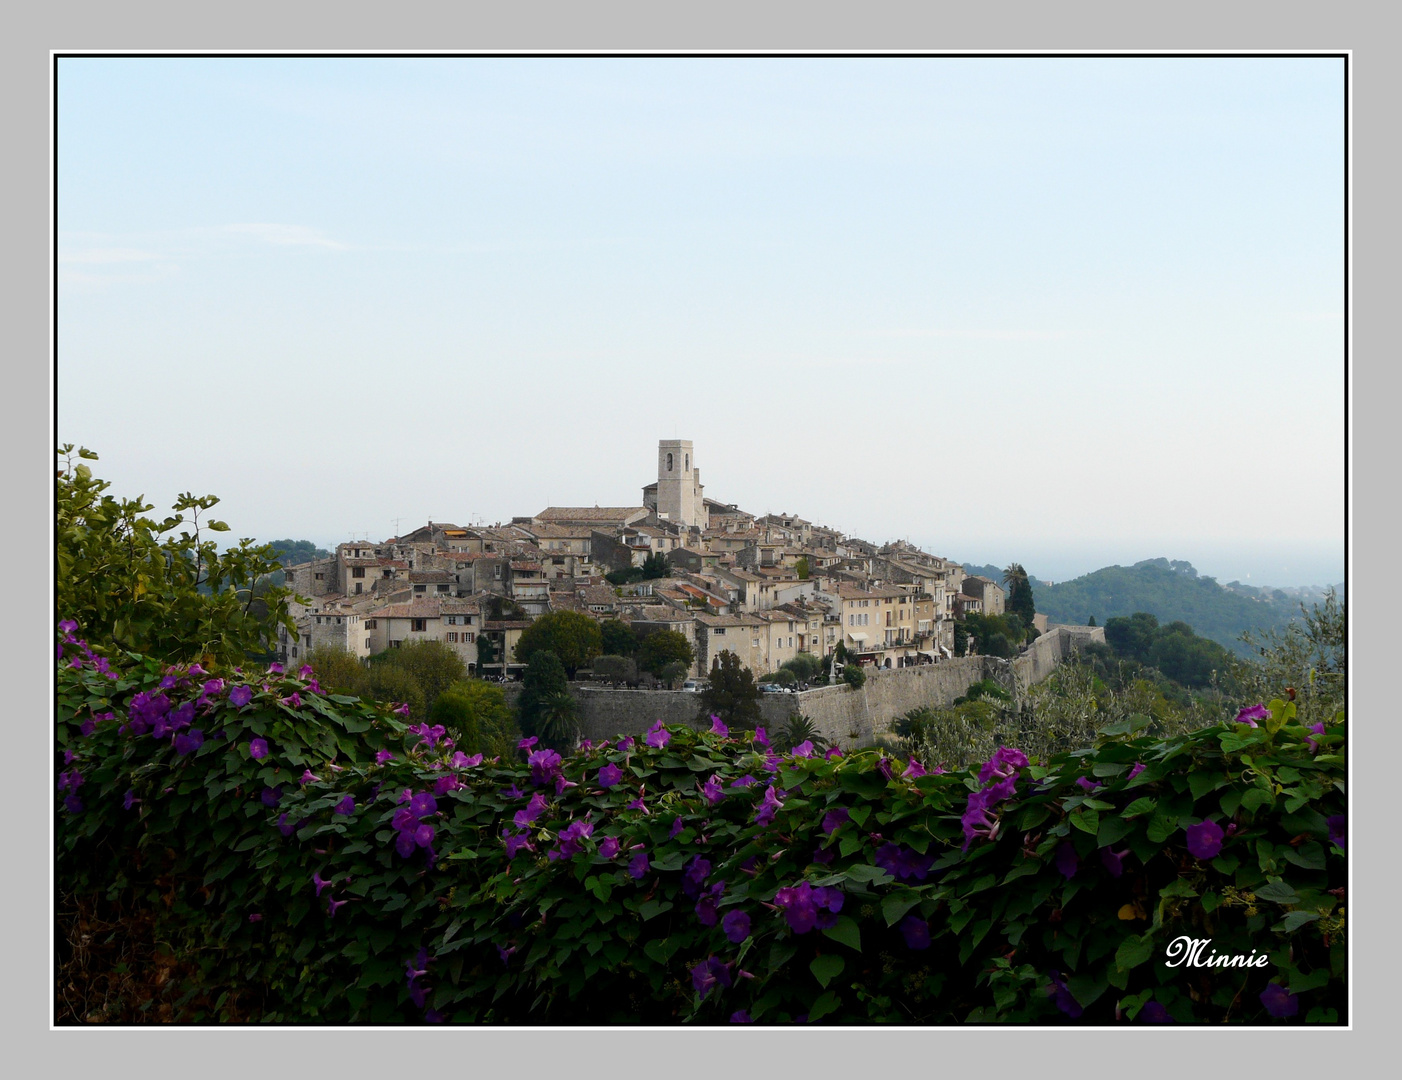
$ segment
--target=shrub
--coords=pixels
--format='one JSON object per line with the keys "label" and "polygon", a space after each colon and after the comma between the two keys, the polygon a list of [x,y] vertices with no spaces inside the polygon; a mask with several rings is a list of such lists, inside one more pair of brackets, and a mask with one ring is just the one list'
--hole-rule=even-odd
{"label": "shrub", "polygon": [[792,672],[798,681],[803,682],[811,681],[824,670],[823,660],[809,653],[801,653],[781,665],[781,670],[787,670]]}
{"label": "shrub", "polygon": [[707,721],[713,714],[729,726],[754,725],[760,721],[759,692],[751,671],[741,663],[738,657],[728,650],[723,650],[717,656],[709,674],[707,686],[699,696],[698,720]]}
{"label": "shrub", "polygon": [[541,615],[523,631],[515,647],[516,660],[528,664],[537,653],[548,651],[554,654],[571,679],[580,667],[584,667],[603,652],[600,624],[592,618],[579,612],[568,610],[558,610]]}
{"label": "shrub", "polygon": [[592,666],[592,671],[595,679],[606,681],[612,684],[633,681],[636,677],[636,664],[625,656],[617,655],[604,655],[595,659]]}
{"label": "shrub", "polygon": [[467,673],[465,664],[457,652],[445,642],[429,639],[407,641],[397,648],[388,649],[370,658],[371,668],[394,667],[411,676],[423,695],[425,709],[431,709],[438,696],[451,685],[464,679]]}
{"label": "shrub", "polygon": [[849,663],[844,666],[841,676],[843,680],[852,690],[860,689],[866,681],[866,675],[861,666],[855,663]]}
{"label": "shrub", "polygon": [[637,656],[638,667],[660,677],[664,667],[673,662],[680,662],[687,669],[694,663],[694,653],[690,642],[685,635],[677,631],[657,630],[642,636]]}
{"label": "shrub", "polygon": [[[478,759],[446,744],[445,734],[357,700],[318,693],[304,678],[167,666],[138,657],[110,657],[106,673],[78,640],[64,640],[56,707],[62,771],[57,795],[55,884],[63,914],[102,897],[173,959],[161,995],[174,1020],[333,1023],[671,1024],[681,1022],[842,1023],[1346,1023],[1344,743],[1343,715],[1307,729],[1286,701],[1244,712],[1244,720],[1163,739],[1134,722],[1104,728],[1091,748],[1034,762],[1001,747],[982,766],[940,774],[869,751],[803,758],[773,757],[752,731],[665,730],[562,758],[538,749],[527,762]],[[1215,967],[1210,957],[1253,956],[1263,967]],[[1206,941],[1201,964],[1182,964],[1186,940]],[[59,979],[74,973],[74,956],[59,948]],[[60,941],[76,940],[78,927],[60,917]]]}
{"label": "shrub", "polygon": [[501,685],[473,679],[454,683],[439,695],[429,713],[429,724],[442,724],[458,747],[468,754],[483,753],[489,756],[511,756],[522,737]]}

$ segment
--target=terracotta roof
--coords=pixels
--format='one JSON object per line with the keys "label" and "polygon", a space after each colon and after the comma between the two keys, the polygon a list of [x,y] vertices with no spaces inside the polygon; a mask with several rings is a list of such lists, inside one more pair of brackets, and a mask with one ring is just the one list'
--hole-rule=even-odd
{"label": "terracotta roof", "polygon": [[549,507],[535,515],[535,519],[545,523],[590,522],[623,522],[631,518],[647,515],[648,511],[646,507]]}

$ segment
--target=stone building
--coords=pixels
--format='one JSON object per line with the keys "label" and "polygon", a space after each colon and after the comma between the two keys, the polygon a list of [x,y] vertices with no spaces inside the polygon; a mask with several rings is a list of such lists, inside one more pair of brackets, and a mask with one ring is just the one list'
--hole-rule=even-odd
{"label": "stone building", "polygon": [[658,455],[658,480],[642,488],[644,505],[668,521],[691,527],[707,528],[708,512],[699,473],[695,463],[693,445],[690,440],[660,440]]}

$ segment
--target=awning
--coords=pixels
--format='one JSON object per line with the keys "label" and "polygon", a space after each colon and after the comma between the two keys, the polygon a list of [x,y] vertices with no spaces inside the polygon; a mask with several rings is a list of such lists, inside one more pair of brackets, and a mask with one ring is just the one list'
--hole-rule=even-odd
{"label": "awning", "polygon": [[849,633],[848,635],[852,640],[860,642],[865,642],[867,638],[867,635],[863,633]]}

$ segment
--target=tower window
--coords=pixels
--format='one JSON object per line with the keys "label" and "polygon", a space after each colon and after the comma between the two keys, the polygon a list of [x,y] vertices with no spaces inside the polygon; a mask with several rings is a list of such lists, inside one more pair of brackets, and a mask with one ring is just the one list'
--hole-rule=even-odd
{"label": "tower window", "polygon": [[666,470],[670,472],[673,470],[673,455],[669,452],[666,457]]}

